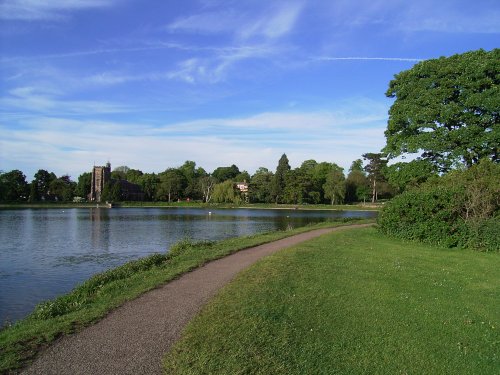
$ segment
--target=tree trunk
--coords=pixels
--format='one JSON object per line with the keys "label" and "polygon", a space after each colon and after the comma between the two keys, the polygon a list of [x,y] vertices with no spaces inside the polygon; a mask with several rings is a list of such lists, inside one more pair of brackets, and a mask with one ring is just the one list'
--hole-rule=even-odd
{"label": "tree trunk", "polygon": [[374,202],[375,204],[377,196],[376,198],[377,193],[376,188],[376,181],[377,180],[373,179],[373,183],[372,198],[372,202],[373,204]]}

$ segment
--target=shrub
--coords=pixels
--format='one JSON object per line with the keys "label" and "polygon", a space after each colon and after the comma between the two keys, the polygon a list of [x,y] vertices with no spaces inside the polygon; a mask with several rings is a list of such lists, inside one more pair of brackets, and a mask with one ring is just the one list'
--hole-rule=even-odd
{"label": "shrub", "polygon": [[388,202],[379,215],[378,222],[382,232],[395,237],[452,247],[459,246],[491,251],[498,251],[500,247],[500,166],[490,161],[484,161],[466,170],[455,171],[447,175],[430,181],[416,188],[407,191]]}

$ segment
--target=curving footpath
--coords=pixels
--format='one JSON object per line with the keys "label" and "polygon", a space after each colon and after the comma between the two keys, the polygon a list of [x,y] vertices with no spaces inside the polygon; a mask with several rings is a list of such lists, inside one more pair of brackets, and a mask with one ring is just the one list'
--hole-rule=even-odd
{"label": "curving footpath", "polygon": [[162,374],[162,357],[180,337],[184,327],[210,298],[216,294],[218,290],[233,279],[237,273],[248,267],[261,258],[283,249],[331,232],[370,226],[374,224],[359,224],[340,227],[315,230],[237,252],[231,255],[209,263],[137,298],[116,309],[99,322],[74,335],[63,337],[39,355],[29,368],[24,370],[23,374]]}

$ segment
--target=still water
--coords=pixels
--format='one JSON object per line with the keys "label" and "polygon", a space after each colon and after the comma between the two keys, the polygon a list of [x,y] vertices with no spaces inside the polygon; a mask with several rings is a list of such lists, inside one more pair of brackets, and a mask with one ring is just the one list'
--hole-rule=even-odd
{"label": "still water", "polygon": [[377,212],[346,211],[215,209],[179,208],[87,208],[83,209],[42,209],[0,210],[0,324],[6,321],[13,322],[27,315],[38,303],[65,293],[94,274],[155,252],[166,252],[173,243],[185,238],[196,240],[215,240],[292,227],[298,227],[310,223],[345,217],[375,217]]}

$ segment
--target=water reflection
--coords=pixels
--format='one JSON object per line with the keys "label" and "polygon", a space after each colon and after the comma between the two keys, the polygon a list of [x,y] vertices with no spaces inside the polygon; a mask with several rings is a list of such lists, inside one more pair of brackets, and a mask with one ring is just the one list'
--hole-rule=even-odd
{"label": "water reflection", "polygon": [[377,213],[337,211],[267,210],[229,209],[143,208],[121,209],[92,208],[88,209],[52,209],[0,210],[0,317],[0,322],[7,320],[15,321],[30,312],[37,303],[67,292],[93,274],[155,252],[164,252],[174,243],[184,238],[196,240],[213,240],[305,225],[309,223],[350,216],[361,217],[373,217]]}
{"label": "water reflection", "polygon": [[91,225],[90,229],[91,239],[92,248],[101,250],[102,251],[108,251],[110,246],[109,211],[111,210],[102,208],[90,208],[90,219]]}

